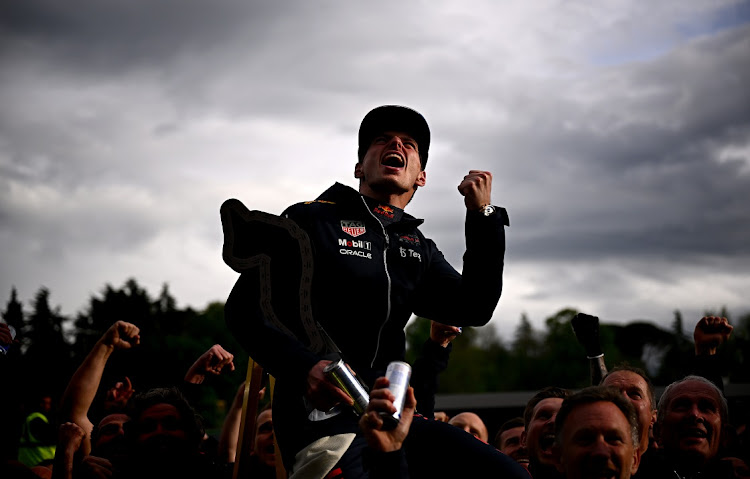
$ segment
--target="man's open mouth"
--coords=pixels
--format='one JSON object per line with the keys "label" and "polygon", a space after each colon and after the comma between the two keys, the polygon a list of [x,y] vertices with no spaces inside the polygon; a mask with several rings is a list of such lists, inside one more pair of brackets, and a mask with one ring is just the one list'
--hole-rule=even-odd
{"label": "man's open mouth", "polygon": [[704,430],[699,428],[690,428],[692,429],[685,430],[683,434],[683,436],[693,438],[706,438],[708,435],[707,431]]}
{"label": "man's open mouth", "polygon": [[381,161],[383,165],[395,168],[401,168],[405,166],[405,162],[404,157],[397,153],[389,153],[383,157]]}
{"label": "man's open mouth", "polygon": [[555,434],[547,434],[540,437],[539,443],[541,450],[547,452],[551,450],[554,444],[555,440]]}

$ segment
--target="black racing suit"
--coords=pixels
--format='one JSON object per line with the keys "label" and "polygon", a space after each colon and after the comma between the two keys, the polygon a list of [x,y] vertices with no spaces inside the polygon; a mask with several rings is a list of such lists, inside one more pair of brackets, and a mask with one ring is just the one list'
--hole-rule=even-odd
{"label": "black racing suit", "polygon": [[[499,207],[491,217],[468,211],[465,224],[466,246],[462,275],[458,273],[448,262],[432,240],[425,237],[417,228],[423,222],[391,206],[365,199],[355,189],[336,183],[314,201],[292,205],[283,214],[306,231],[312,245],[314,260],[312,295],[313,316],[341,350],[344,359],[369,387],[381,375],[392,360],[403,360],[405,348],[404,327],[413,314],[455,326],[483,326],[490,320],[501,294],[505,244],[504,225],[508,225],[507,212]],[[252,357],[277,379],[274,403],[274,424],[287,468],[297,451],[318,437],[344,432],[356,432],[356,418],[344,413],[330,420],[315,423],[305,420],[309,411],[302,402],[308,371],[324,357],[311,351],[303,342],[279,332],[245,300],[243,273],[226,302],[226,319],[232,330],[240,321],[249,321],[253,327],[239,339]]]}

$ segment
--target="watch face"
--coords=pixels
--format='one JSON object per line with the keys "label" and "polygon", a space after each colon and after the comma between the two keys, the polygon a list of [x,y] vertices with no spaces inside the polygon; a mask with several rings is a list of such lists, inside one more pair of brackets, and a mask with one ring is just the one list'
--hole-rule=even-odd
{"label": "watch face", "polygon": [[486,216],[488,216],[492,215],[495,211],[495,210],[494,206],[490,205],[486,205],[483,210],[483,214]]}

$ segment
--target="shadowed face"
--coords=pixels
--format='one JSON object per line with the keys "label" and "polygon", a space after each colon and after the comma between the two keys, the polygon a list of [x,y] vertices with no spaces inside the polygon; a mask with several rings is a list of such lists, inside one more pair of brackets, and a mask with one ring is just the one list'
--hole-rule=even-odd
{"label": "shadowed face", "polygon": [[659,445],[672,457],[702,464],[716,457],[719,449],[722,424],[720,405],[721,401],[716,390],[707,384],[697,381],[689,380],[674,386],[669,403],[665,405],[664,417],[657,424]]}
{"label": "shadowed face", "polygon": [[529,425],[524,434],[523,442],[528,452],[530,462],[534,461],[540,464],[551,466],[557,466],[557,457],[553,447],[555,442],[555,419],[563,401],[563,398],[547,398],[542,400],[534,407]]}
{"label": "shadowed face", "polygon": [[562,471],[567,478],[586,479],[627,479],[638,469],[639,455],[633,440],[630,424],[625,416],[615,404],[607,401],[600,401],[575,407],[566,418],[560,434],[560,463]]}
{"label": "shadowed face", "polygon": [[649,431],[656,419],[656,414],[648,392],[648,385],[642,376],[632,371],[615,371],[607,376],[602,383],[602,385],[617,388],[632,403],[636,410],[640,435],[640,444],[641,452],[644,452],[648,447]]}
{"label": "shadowed face", "polygon": [[134,422],[135,433],[135,448],[138,457],[154,465],[160,464],[167,465],[175,461],[184,461],[191,452],[187,431],[185,429],[181,415],[178,409],[173,405],[165,403],[160,403],[145,409]]}
{"label": "shadowed face", "polygon": [[499,450],[524,466],[528,466],[528,453],[522,442],[522,436],[525,428],[521,425],[520,427],[512,428],[502,432],[500,436],[498,447]]}
{"label": "shadowed face", "polygon": [[105,416],[100,422],[97,428],[96,437],[92,447],[92,454],[96,456],[103,457],[110,460],[123,460],[127,455],[127,445],[125,439],[125,434],[124,425],[131,420],[128,415],[119,413]]}
{"label": "shadowed face", "polygon": [[272,417],[272,411],[269,409],[260,413],[257,419],[256,426],[256,431],[254,452],[263,463],[269,466],[275,466],[275,458],[274,437]]}

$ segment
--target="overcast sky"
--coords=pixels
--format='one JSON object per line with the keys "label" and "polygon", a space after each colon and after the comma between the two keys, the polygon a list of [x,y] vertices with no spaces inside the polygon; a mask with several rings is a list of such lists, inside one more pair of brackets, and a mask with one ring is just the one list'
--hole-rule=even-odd
{"label": "overcast sky", "polygon": [[362,1],[110,0],[6,0],[0,7],[0,292],[3,308],[14,285],[26,307],[41,285],[51,289],[51,303],[68,316],[80,311],[108,283],[118,288],[132,276],[155,296],[166,281],[181,307],[204,308],[210,301],[224,301],[238,275],[222,262],[221,203],[234,196],[250,208],[278,214],[289,204],[312,199],[336,180],[355,187],[356,134],[362,116],[374,106],[393,103],[408,105],[424,113],[433,133],[426,185],[408,207],[458,270],[462,264],[464,207],[456,187],[469,168],[493,171],[493,202],[509,210],[504,294],[491,323],[509,340],[523,312],[537,325],[563,307],[573,307],[616,324],[644,318],[667,326],[679,308],[690,326],[708,309],[726,307],[737,316],[750,311],[750,1],[723,0],[485,1]]}

